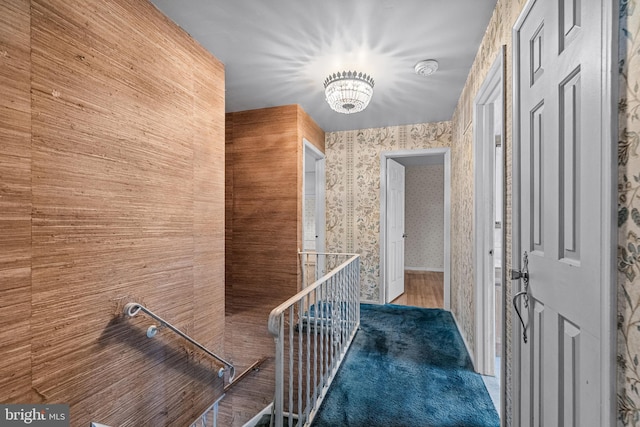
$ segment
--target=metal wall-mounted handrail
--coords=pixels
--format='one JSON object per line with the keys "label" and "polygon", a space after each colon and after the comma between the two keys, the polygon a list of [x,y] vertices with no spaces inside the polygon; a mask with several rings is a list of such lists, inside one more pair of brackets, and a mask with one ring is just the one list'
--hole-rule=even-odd
{"label": "metal wall-mounted handrail", "polygon": [[[159,322],[161,327],[165,327],[171,330],[201,350],[205,353],[224,365],[229,368],[229,383],[233,382],[235,375],[235,369],[234,365],[212,352],[189,336],[150,310],[138,303],[130,302],[125,305],[124,310],[124,314],[130,317],[134,317],[141,311]],[[147,331],[147,335],[150,339],[157,333],[158,327],[152,324]],[[217,375],[222,378],[226,368],[220,368]]]}

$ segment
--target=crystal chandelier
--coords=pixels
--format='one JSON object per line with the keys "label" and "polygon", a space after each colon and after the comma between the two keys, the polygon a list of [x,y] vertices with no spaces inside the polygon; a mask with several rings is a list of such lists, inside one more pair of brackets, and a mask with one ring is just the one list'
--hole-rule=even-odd
{"label": "crystal chandelier", "polygon": [[324,82],[325,94],[327,102],[333,110],[340,113],[349,114],[360,112],[366,108],[370,100],[373,93],[374,80],[366,74],[354,72],[343,72],[341,73],[335,73],[326,78]]}

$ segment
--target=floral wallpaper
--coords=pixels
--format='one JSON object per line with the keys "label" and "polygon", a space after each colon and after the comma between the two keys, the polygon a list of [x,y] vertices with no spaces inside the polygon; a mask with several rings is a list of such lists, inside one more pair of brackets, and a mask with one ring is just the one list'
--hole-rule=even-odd
{"label": "floral wallpaper", "polygon": [[326,165],[326,179],[327,251],[357,253],[361,254],[361,297],[363,301],[380,302],[380,250],[379,245],[380,223],[380,155],[382,151],[448,147],[451,142],[451,122],[446,122],[433,123],[326,133],[325,145]]}
{"label": "floral wallpaper", "polygon": [[[452,176],[451,307],[470,346],[474,343],[474,318],[471,270],[473,233],[472,225],[473,205],[473,132],[472,115],[473,99],[501,48],[505,45],[505,123],[512,123],[512,53],[511,30],[527,0],[499,0],[478,51],[451,122],[403,127],[327,133],[328,203],[328,249],[339,251],[357,251],[363,255],[362,294],[364,300],[379,301],[379,255],[377,243],[379,232],[379,151],[406,148],[402,146],[451,146]],[[617,357],[618,387],[618,424],[622,426],[640,426],[640,11],[639,0],[619,0],[620,7],[619,20],[619,98],[618,187],[618,353]],[[507,269],[511,268],[511,171],[512,143],[511,126],[507,125],[504,141],[507,209],[505,217]],[[506,355],[505,426],[512,426],[511,347],[508,339],[504,344]],[[505,326],[507,337],[511,336],[511,310],[507,310]],[[505,288],[505,300],[510,301],[512,290],[509,284]]]}
{"label": "floral wallpaper", "polygon": [[442,270],[444,265],[444,164],[437,165],[409,166],[405,167],[405,231],[407,235],[405,239],[405,269],[429,269]]}
{"label": "floral wallpaper", "polygon": [[[452,259],[451,284],[461,289],[454,295],[452,291],[451,305],[464,335],[471,348],[475,346],[475,320],[473,278],[473,254],[473,185],[473,101],[491,66],[504,47],[505,114],[504,123],[511,123],[512,94],[511,85],[512,60],[511,55],[511,33],[513,26],[525,4],[525,0],[498,0],[497,4],[476,56],[452,119],[452,193],[451,200],[452,218],[468,218],[468,221],[452,222],[452,239],[451,243]],[[511,167],[512,145],[511,126],[507,126],[504,138],[505,173],[507,185],[505,199],[508,205],[505,213],[504,224],[507,235],[505,239],[507,269],[511,268],[511,212],[509,204],[511,199]],[[505,355],[506,367],[504,371],[506,383],[505,425],[510,426],[512,410],[511,369],[511,345],[508,339],[503,343]],[[507,338],[511,336],[511,310],[507,310],[504,327]],[[511,283],[507,283],[504,289],[504,301],[510,301],[512,293]]]}
{"label": "floral wallpaper", "polygon": [[627,426],[640,426],[640,236],[640,157],[638,151],[640,140],[640,15],[639,0],[620,0],[619,43],[619,98],[618,190],[618,290],[618,417],[620,424]]}

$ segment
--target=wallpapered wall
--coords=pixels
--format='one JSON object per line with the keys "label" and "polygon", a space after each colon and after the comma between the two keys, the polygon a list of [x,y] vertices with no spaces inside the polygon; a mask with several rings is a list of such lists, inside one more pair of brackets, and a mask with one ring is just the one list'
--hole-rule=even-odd
{"label": "wallpapered wall", "polygon": [[327,231],[327,252],[358,252],[361,256],[361,297],[363,301],[380,302],[380,249],[379,245],[380,229],[380,152],[385,151],[448,147],[451,142],[451,122],[439,122],[434,123],[327,133],[325,145],[327,186],[326,193]]}
{"label": "wallpapered wall", "polygon": [[[475,326],[473,300],[473,269],[469,268],[473,261],[473,230],[472,226],[473,210],[473,163],[473,101],[491,66],[501,51],[501,47],[505,46],[504,70],[505,92],[505,114],[504,121],[507,125],[504,138],[506,186],[506,208],[504,222],[506,233],[505,243],[507,269],[511,268],[511,167],[512,145],[511,125],[512,93],[512,51],[511,34],[513,26],[525,4],[526,0],[498,0],[497,4],[473,64],[452,119],[452,218],[468,218],[468,221],[452,221],[452,239],[451,244],[452,260],[451,283],[460,284],[461,292],[452,296],[451,304],[467,342],[473,347]],[[504,326],[506,337],[504,344],[506,367],[504,372],[506,385],[505,424],[511,426],[512,403],[511,398],[514,392],[511,388],[511,359],[512,349],[508,338],[512,335],[511,324],[511,310],[507,310]],[[505,300],[510,301],[512,290],[511,282],[504,287]]]}
{"label": "wallpapered wall", "polygon": [[[466,339],[473,347],[474,336],[472,272],[467,266],[472,264],[472,235],[473,195],[471,183],[473,179],[472,132],[472,115],[473,99],[502,45],[506,45],[505,70],[505,122],[511,124],[512,94],[512,55],[511,30],[525,4],[526,0],[499,0],[479,49],[451,123],[426,124],[415,127],[383,128],[327,134],[327,154],[328,182],[327,201],[328,223],[328,244],[331,250],[358,251],[363,257],[362,295],[364,299],[378,300],[379,280],[379,151],[401,148],[402,141],[413,141],[412,146],[418,148],[452,145],[452,239],[451,304]],[[619,178],[618,289],[618,417],[621,426],[640,426],[640,74],[640,0],[620,0],[619,136],[618,151]],[[506,254],[507,268],[511,268],[511,167],[512,145],[511,125],[507,125],[505,134],[506,209]],[[511,347],[508,339],[505,343],[506,361],[506,425],[511,425],[512,402],[511,377]],[[430,130],[435,136],[413,138],[414,129]],[[511,313],[508,309],[505,327],[507,337],[511,336]],[[511,286],[505,286],[505,297],[510,300],[512,292]]]}
{"label": "wallpapered wall", "polygon": [[618,243],[618,419],[625,426],[640,426],[640,368],[640,229],[640,158],[638,150],[640,138],[640,0],[620,0],[619,63],[619,84],[620,98],[619,102],[618,187],[618,224],[619,228]]}
{"label": "wallpapered wall", "polygon": [[405,269],[443,269],[444,263],[444,165],[422,165],[420,166],[407,166],[405,180],[405,231],[407,235],[405,239]]}

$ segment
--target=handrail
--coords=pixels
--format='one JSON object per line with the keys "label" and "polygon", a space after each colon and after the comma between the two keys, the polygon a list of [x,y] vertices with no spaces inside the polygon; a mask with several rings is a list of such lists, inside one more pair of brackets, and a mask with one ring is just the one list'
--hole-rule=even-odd
{"label": "handrail", "polygon": [[298,253],[299,255],[303,254],[316,255],[337,255],[352,256],[356,254],[346,253],[333,253],[325,252],[307,251],[299,251]]}
{"label": "handrail", "polygon": [[352,262],[355,258],[359,257],[359,254],[351,254],[348,253],[340,255],[350,256],[349,258],[333,270],[296,294],[272,310],[269,316],[268,323],[268,331],[275,337],[279,336],[280,330],[279,318],[287,308],[298,301],[302,298],[307,296],[312,292],[338,273],[347,265]]}
{"label": "handrail", "polygon": [[[170,323],[159,316],[139,303],[131,302],[125,305],[124,310],[124,314],[130,317],[133,317],[142,311],[160,323],[161,327],[166,327],[198,348],[221,363],[229,368],[229,383],[233,382],[235,375],[235,369],[234,365],[212,352],[189,336],[181,331]],[[157,332],[158,328],[154,325],[148,328],[147,335],[151,339]],[[225,370],[223,367],[218,372],[218,376],[222,378]]]}
{"label": "handrail", "polygon": [[[274,336],[275,350],[275,390],[270,426],[283,427],[285,415],[288,419],[288,426],[293,427],[294,421],[297,426],[307,427],[311,424],[356,334],[360,324],[359,298],[360,290],[360,256],[356,254],[335,254],[328,254],[336,257],[335,262],[348,257],[348,259],[271,311],[268,321],[268,330]],[[317,263],[315,278],[319,275]]]}

